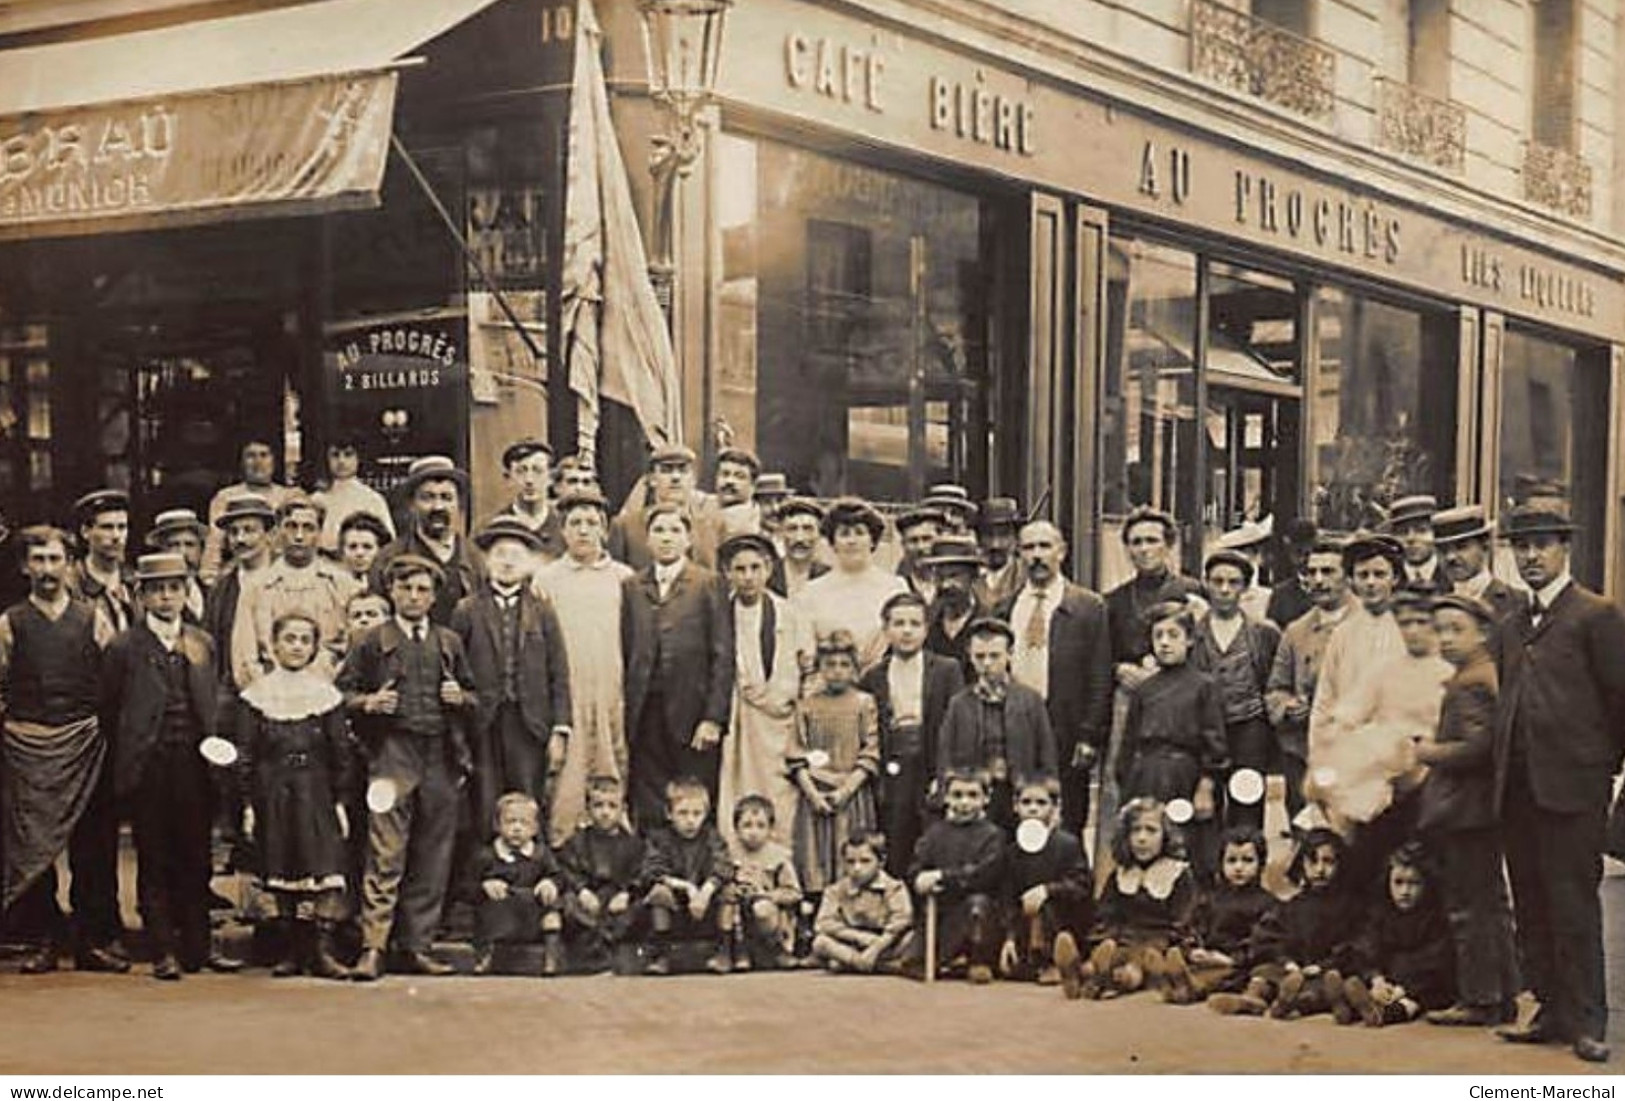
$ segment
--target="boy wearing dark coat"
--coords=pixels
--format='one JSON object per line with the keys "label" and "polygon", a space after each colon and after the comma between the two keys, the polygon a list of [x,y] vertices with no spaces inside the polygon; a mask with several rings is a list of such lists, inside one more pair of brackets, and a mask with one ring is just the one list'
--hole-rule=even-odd
{"label": "boy wearing dark coat", "polygon": [[522,791],[545,807],[547,779],[563,765],[572,715],[568,666],[560,625],[551,603],[528,583],[542,545],[538,535],[515,516],[499,516],[489,522],[473,539],[486,558],[486,582],[454,606],[449,625],[463,641],[476,690],[471,749],[474,762],[473,821],[490,823],[499,794]]}
{"label": "boy wearing dark coat", "polygon": [[542,975],[549,977],[560,973],[562,916],[559,910],[561,873],[553,852],[537,840],[540,829],[540,808],[534,799],[524,792],[509,792],[498,798],[496,808],[497,837],[478,852],[475,873],[482,894],[476,913],[474,974],[487,974],[492,970],[494,945],[535,943],[539,938],[543,946]]}
{"label": "boy wearing dark coat", "polygon": [[1057,775],[1057,749],[1045,702],[1038,692],[1014,680],[1010,673],[1014,633],[1004,621],[983,617],[966,628],[968,658],[977,680],[952,698],[938,738],[938,777],[940,785],[953,770],[984,770],[989,778],[990,819],[1004,830],[1015,828],[1013,781],[1016,777],[1034,778]]}
{"label": "boy wearing dark coat", "polygon": [[1044,986],[1060,985],[1061,975],[1054,961],[1054,939],[1062,932],[1070,932],[1075,939],[1083,937],[1092,925],[1093,877],[1078,836],[1062,828],[1060,820],[1060,782],[1052,777],[1020,782],[1016,790],[1017,837],[1007,845],[1005,900],[1011,914],[1006,952],[1007,972],[1011,978],[1029,978]]}
{"label": "boy wearing dark coat", "polygon": [[721,832],[708,820],[711,806],[706,785],[692,778],[681,778],[666,785],[667,824],[650,829],[639,882],[651,934],[649,974],[670,974],[673,942],[714,937],[716,950],[705,966],[714,973],[725,974],[733,969],[731,946],[732,930],[726,924],[728,889],[734,878],[734,867]]}
{"label": "boy wearing dark coat", "polygon": [[1002,933],[997,896],[1005,876],[1005,832],[985,817],[992,783],[985,772],[974,769],[954,769],[947,774],[945,794],[946,817],[932,824],[919,840],[907,878],[921,902],[916,907],[916,938],[904,971],[919,976],[924,974],[925,925],[931,908],[925,903],[930,895],[938,898],[939,967],[962,956],[968,960],[967,978],[978,985],[991,981]]}
{"label": "boy wearing dark coat", "polygon": [[209,903],[212,810],[210,778],[198,746],[215,732],[216,713],[213,646],[206,633],[182,621],[189,570],[181,554],[146,554],[138,560],[137,581],[143,616],[111,642],[102,665],[102,722],[112,735],[115,792],[121,803],[130,807],[139,869],[137,880],[139,908],[155,955],[153,978],[172,982],[205,966],[218,971],[239,971],[242,963],[213,953],[210,942]]}
{"label": "boy wearing dark coat", "polygon": [[1454,594],[1435,599],[1433,615],[1441,656],[1457,668],[1454,676],[1446,683],[1436,738],[1418,746],[1418,760],[1429,768],[1419,796],[1418,828],[1437,864],[1439,895],[1449,917],[1455,948],[1457,989],[1454,1005],[1427,1013],[1434,1024],[1480,1026],[1510,1020],[1518,987],[1510,905],[1502,871],[1503,855],[1494,807],[1495,772],[1494,745],[1499,678],[1492,653],[1498,617],[1491,605],[1470,595]]}
{"label": "boy wearing dark coat", "polygon": [[590,778],[587,791],[588,825],[572,834],[558,854],[564,879],[564,909],[567,935],[586,966],[596,967],[611,963],[618,974],[630,974],[635,960],[635,945],[630,941],[638,911],[635,904],[645,853],[644,841],[626,827],[624,798],[619,780],[608,775]]}

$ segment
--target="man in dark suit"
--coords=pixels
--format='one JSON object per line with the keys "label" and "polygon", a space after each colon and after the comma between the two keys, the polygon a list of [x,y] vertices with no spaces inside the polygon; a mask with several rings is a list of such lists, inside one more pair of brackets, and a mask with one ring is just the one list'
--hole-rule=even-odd
{"label": "man in dark suit", "polygon": [[1499,1030],[1511,1042],[1569,1042],[1580,1059],[1601,1062],[1610,1056],[1604,1038],[1607,1016],[1600,901],[1601,856],[1612,778],[1625,754],[1625,617],[1616,606],[1572,580],[1569,569],[1573,524],[1566,514],[1544,505],[1516,507],[1502,523],[1521,575],[1533,598],[1506,623],[1502,660],[1502,688],[1495,743],[1496,793],[1515,905],[1517,946],[1524,979],[1541,1002],[1533,1020]]}
{"label": "man in dark suit", "polygon": [[1068,581],[1062,570],[1069,549],[1060,529],[1046,520],[1026,524],[1018,534],[1018,549],[1024,580],[1015,594],[996,610],[998,617],[1010,623],[1017,637],[1012,669],[1016,680],[1039,692],[1045,699],[1057,745],[1062,789],[1062,822],[1067,831],[1081,833],[1089,815],[1091,772],[1110,730],[1112,691],[1111,639],[1105,603],[1097,593]]}
{"label": "man in dark suit", "polygon": [[545,808],[548,778],[563,765],[572,714],[568,666],[561,627],[550,601],[527,583],[544,544],[540,536],[520,518],[500,515],[487,523],[474,539],[487,560],[487,585],[462,599],[453,610],[450,625],[463,642],[476,687],[471,749],[475,768],[473,789],[474,834],[481,843],[494,828],[496,799],[510,791],[524,792]]}
{"label": "man in dark suit", "polygon": [[1492,655],[1498,655],[1503,624],[1528,602],[1525,597],[1505,582],[1493,576],[1490,569],[1492,531],[1482,506],[1468,505],[1439,512],[1434,518],[1435,538],[1443,571],[1453,593],[1474,597],[1489,605],[1496,618],[1490,641]]}
{"label": "man in dark suit", "polygon": [[889,646],[884,656],[862,674],[858,686],[877,701],[880,725],[882,764],[879,798],[882,829],[888,839],[887,870],[894,875],[905,874],[930,812],[929,787],[937,756],[937,737],[951,699],[964,685],[960,663],[925,649],[927,607],[925,599],[915,591],[892,595],[882,606],[881,614]]}
{"label": "man in dark suit", "polygon": [[485,584],[483,561],[477,552],[471,550],[458,522],[468,503],[468,476],[446,456],[424,456],[411,463],[400,490],[410,505],[411,515],[407,528],[378,554],[372,569],[371,589],[386,593],[388,564],[396,557],[410,555],[429,559],[441,569],[444,579],[439,586],[428,618],[436,625],[448,625],[451,611],[464,596],[479,591]]}
{"label": "man in dark suit", "polygon": [[630,735],[629,754],[630,789],[634,814],[643,829],[665,820],[667,782],[690,775],[706,785],[715,807],[720,774],[720,741],[727,728],[735,679],[734,633],[729,602],[717,575],[688,559],[693,523],[682,506],[666,504],[651,506],[646,515],[651,564],[624,582],[624,604],[629,610],[630,638],[626,696]]}

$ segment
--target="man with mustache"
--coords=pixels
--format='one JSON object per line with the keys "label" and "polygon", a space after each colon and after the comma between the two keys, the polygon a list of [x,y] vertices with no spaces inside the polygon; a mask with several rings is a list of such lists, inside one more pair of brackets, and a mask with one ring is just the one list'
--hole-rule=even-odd
{"label": "man with mustache", "polygon": [[969,624],[991,615],[991,610],[978,599],[975,592],[983,561],[974,536],[943,536],[933,545],[931,553],[920,564],[929,569],[936,585],[936,594],[930,605],[926,648],[932,652],[959,661],[968,683],[975,679],[975,673],[968,656]]}
{"label": "man with mustache", "polygon": [[798,595],[807,584],[829,572],[830,567],[817,557],[822,540],[823,509],[815,502],[806,498],[789,498],[777,511],[783,554],[775,563],[768,587],[780,596],[788,599]]}
{"label": "man with mustache", "polygon": [[388,564],[405,553],[430,559],[444,571],[444,582],[438,586],[428,617],[433,624],[448,626],[452,609],[465,595],[482,590],[486,578],[482,558],[469,547],[468,541],[458,529],[458,517],[468,489],[468,476],[447,456],[423,456],[412,463],[400,490],[412,507],[408,529],[379,553],[372,570],[372,590],[385,593]]}

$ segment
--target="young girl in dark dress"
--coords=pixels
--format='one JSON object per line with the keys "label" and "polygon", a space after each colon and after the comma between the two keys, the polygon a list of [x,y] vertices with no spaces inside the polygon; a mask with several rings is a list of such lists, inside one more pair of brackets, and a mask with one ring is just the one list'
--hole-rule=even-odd
{"label": "young girl in dark dress", "polygon": [[1111,851],[1116,866],[1099,894],[1090,956],[1083,960],[1071,934],[1063,932],[1056,938],[1055,963],[1060,972],[1065,997],[1099,999],[1136,991],[1161,976],[1164,952],[1189,939],[1189,924],[1197,899],[1197,886],[1164,803],[1142,796],[1130,800],[1120,811]]}
{"label": "young girl in dark dress", "polygon": [[1371,1028],[1412,1021],[1425,1011],[1450,1005],[1455,989],[1455,955],[1449,917],[1429,875],[1421,847],[1413,841],[1395,850],[1388,859],[1385,898],[1370,911],[1353,951],[1356,972],[1343,979],[1335,970],[1325,975],[1325,993],[1338,1024],[1351,1024],[1360,1019]]}
{"label": "young girl in dark dress", "polygon": [[1235,826],[1222,839],[1219,871],[1202,893],[1192,919],[1192,941],[1187,946],[1170,948],[1164,956],[1164,1000],[1178,1005],[1198,1002],[1217,992],[1239,990],[1248,980],[1251,963],[1251,937],[1262,916],[1279,901],[1261,883],[1261,874],[1267,860],[1267,844],[1262,832],[1252,826]]}
{"label": "young girl in dark dress", "polygon": [[288,926],[287,955],[272,968],[274,978],[306,972],[322,978],[347,979],[348,971],[332,954],[334,924],[345,917],[346,839],[350,830],[343,799],[352,756],[341,696],[330,680],[310,669],[321,642],[317,623],[301,613],[279,616],[272,627],[272,651],[278,667],[243,690],[237,712],[236,737],[238,765],[248,796],[243,832],[253,836],[263,885],[276,901],[278,920]]}

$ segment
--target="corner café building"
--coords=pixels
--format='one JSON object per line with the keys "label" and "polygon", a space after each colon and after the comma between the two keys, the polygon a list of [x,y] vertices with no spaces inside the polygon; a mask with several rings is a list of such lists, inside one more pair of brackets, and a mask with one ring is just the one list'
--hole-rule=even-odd
{"label": "corner caf\u00e9 building", "polygon": [[[674,316],[687,436],[709,460],[722,436],[751,447],[802,491],[902,500],[947,477],[1047,510],[1072,534],[1075,576],[1105,588],[1123,577],[1120,520],[1134,504],[1153,503],[1178,517],[1188,566],[1215,535],[1246,517],[1310,515],[1329,528],[1354,528],[1373,502],[1421,491],[1502,511],[1536,482],[1563,482],[1584,529],[1576,544],[1576,576],[1619,593],[1625,248],[1605,238],[1363,153],[1291,155],[1290,126],[1261,104],[1230,112],[1233,129],[1187,122],[1216,116],[1207,93],[1173,92],[1029,41],[998,37],[956,9],[882,1],[740,0],[726,25],[719,92],[700,162],[678,188]],[[416,454],[447,451],[471,467],[479,510],[501,493],[496,457],[506,440],[546,424],[554,441],[574,439],[573,400],[540,364],[559,361],[557,297],[574,0],[321,0],[199,20],[196,13],[17,32],[0,38],[0,504],[9,518],[51,516],[91,484],[129,484],[142,520],[235,478],[235,452],[248,435],[275,435],[286,480],[312,481],[333,431],[363,434],[369,479],[386,487]],[[639,17],[631,0],[599,0],[616,124],[638,201],[649,210],[648,140],[663,127],[646,95]],[[611,490],[631,482],[642,446],[633,421],[606,417],[599,451]]]}
{"label": "corner caf\u00e9 building", "polygon": [[[1161,90],[1155,109],[1077,83],[1085,63],[1043,43],[988,30],[995,17],[885,0],[853,4],[744,0],[729,14],[719,81],[721,106],[686,203],[677,336],[686,362],[712,365],[686,377],[692,437],[719,422],[800,488],[902,500],[941,478],[1042,502],[1072,535],[1075,576],[1106,588],[1126,575],[1120,521],[1134,504],[1153,503],[1178,517],[1187,565],[1195,567],[1204,544],[1245,518],[1310,516],[1333,530],[1357,527],[1373,502],[1428,491],[1445,503],[1482,502],[1499,514],[1537,482],[1563,482],[1584,528],[1576,543],[1576,576],[1620,592],[1621,400],[1625,299],[1619,246],[1578,226],[1562,238],[1584,243],[1562,255],[1539,242],[1556,223],[1499,201],[1471,202],[1453,181],[1398,167],[1438,201],[1403,200],[1351,156],[1320,167],[1253,147],[1256,136],[1284,130],[1272,108],[1250,106],[1229,134],[1191,126]],[[611,33],[622,80],[637,79],[637,19],[624,5]],[[1099,83],[1130,91],[1153,84],[1118,71]],[[622,99],[622,119],[647,105]]]}

